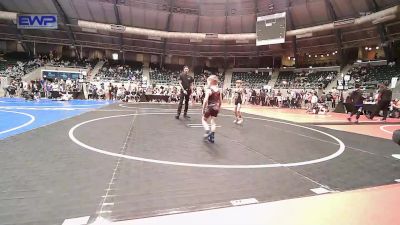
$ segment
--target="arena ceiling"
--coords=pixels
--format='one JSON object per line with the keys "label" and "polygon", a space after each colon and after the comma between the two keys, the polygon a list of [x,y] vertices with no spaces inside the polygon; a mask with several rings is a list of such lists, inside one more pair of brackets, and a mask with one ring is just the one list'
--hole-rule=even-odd
{"label": "arena ceiling", "polygon": [[[378,11],[399,4],[399,0],[97,0],[96,0],[0,0],[0,10],[24,13],[57,13],[63,20],[65,15],[65,25],[61,25],[59,30],[48,31],[38,30],[29,30],[17,31],[14,23],[4,21],[0,21],[0,34],[5,38],[57,44],[69,44],[73,43],[87,47],[118,49],[122,48],[127,51],[134,51],[158,54],[213,56],[249,56],[283,54],[291,49],[291,38],[287,38],[287,43],[278,45],[265,46],[256,48],[254,40],[247,43],[237,43],[233,41],[224,42],[213,40],[209,40],[198,43],[193,43],[188,40],[167,40],[141,36],[83,29],[75,25],[77,20],[82,20],[114,24],[159,30],[170,31],[208,33],[254,33],[256,17],[281,12],[288,12],[288,30],[303,28],[331,22],[337,20],[361,16],[371,12]],[[341,31],[341,36],[344,47],[377,43],[379,36],[376,25],[371,24],[355,28],[347,28]],[[332,50],[337,49],[335,31],[323,31],[309,38],[297,39],[297,46],[300,52],[318,53],[321,49]],[[400,32],[398,20],[385,25],[391,38],[397,38]]]}

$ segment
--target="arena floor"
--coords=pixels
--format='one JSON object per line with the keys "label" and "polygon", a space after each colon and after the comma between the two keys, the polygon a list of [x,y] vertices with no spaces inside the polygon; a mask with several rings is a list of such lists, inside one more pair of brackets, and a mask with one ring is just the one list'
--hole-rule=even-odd
{"label": "arena floor", "polygon": [[[232,107],[227,107],[219,114],[215,145],[202,141],[203,130],[201,126],[199,106],[191,106],[190,113],[191,119],[174,119],[176,104],[115,103],[90,101],[65,103],[53,102],[26,103],[8,99],[0,99],[0,170],[0,187],[0,224],[61,224],[71,218],[86,218],[89,223],[100,217],[113,221],[119,221],[247,204],[262,203],[313,196],[323,193],[334,193],[393,184],[400,178],[400,160],[392,156],[399,153],[399,147],[389,140],[391,131],[400,127],[399,120],[391,120],[386,124],[364,121],[359,125],[352,125],[344,121],[344,115],[334,113],[319,116],[309,115],[300,110],[288,110],[245,107],[245,122],[241,125],[233,124]],[[20,127],[32,120],[32,115],[35,119],[30,124]],[[43,123],[43,118],[54,118]]]}

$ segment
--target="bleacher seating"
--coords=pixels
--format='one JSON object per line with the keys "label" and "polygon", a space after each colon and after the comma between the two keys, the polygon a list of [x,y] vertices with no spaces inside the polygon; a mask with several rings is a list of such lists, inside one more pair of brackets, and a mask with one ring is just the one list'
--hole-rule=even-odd
{"label": "bleacher seating", "polygon": [[219,72],[217,68],[202,67],[198,67],[194,69],[194,76],[195,84],[198,86],[202,86],[206,84],[207,80],[207,79],[210,75],[214,75],[218,76],[220,86],[222,87],[223,84],[225,79],[225,75],[224,74]]}
{"label": "bleacher seating", "polygon": [[165,64],[161,69],[159,64],[150,64],[150,70],[149,74],[150,76],[150,80],[153,85],[177,85],[178,83],[178,79],[180,74],[183,70],[183,66],[181,65],[169,64]]}
{"label": "bleacher seating", "polygon": [[294,88],[298,88],[299,86],[296,81],[296,77],[299,78],[301,77],[301,74],[296,74],[292,71],[280,71],[280,72],[277,79],[275,85],[274,83],[274,88],[288,88],[292,87]]}
{"label": "bleacher seating", "polygon": [[19,61],[2,61],[0,64],[0,76],[6,76],[14,78],[19,78],[29,73],[35,69],[41,66],[41,63],[36,59],[25,62]]}
{"label": "bleacher seating", "polygon": [[400,76],[400,66],[395,66],[397,65],[392,66],[385,65],[381,66],[377,66],[355,67],[353,68],[346,74],[351,75],[351,83],[360,83],[362,87],[366,88],[367,89],[375,89],[377,84],[382,83],[390,83],[392,77],[396,77]]}
{"label": "bleacher seating", "polygon": [[275,84],[273,88],[282,88],[301,89],[305,88],[309,89],[326,88],[336,77],[338,73],[337,71],[318,71],[314,72],[310,71],[306,72],[301,72],[285,71],[281,71]]}
{"label": "bleacher seating", "polygon": [[16,78],[21,77],[42,66],[65,67],[94,68],[95,61],[84,59],[69,58],[63,57],[59,58],[55,58],[45,55],[39,55],[38,57],[31,59],[32,58],[20,57],[22,58],[11,57],[10,56],[8,60],[4,60],[0,62],[0,76],[8,76]]}
{"label": "bleacher seating", "polygon": [[91,60],[84,58],[80,59],[68,57],[55,58],[49,59],[47,57],[41,59],[45,65],[49,66],[62,67],[69,67],[88,68],[92,68],[95,66],[96,62],[96,61]]}
{"label": "bleacher seating", "polygon": [[104,80],[125,81],[135,81],[142,82],[143,78],[143,64],[138,62],[128,62],[124,64],[117,62],[106,62],[100,70],[96,76],[95,79],[100,80]]}
{"label": "bleacher seating", "polygon": [[235,82],[236,80],[240,80],[244,81],[243,85],[244,87],[253,88],[262,88],[265,84],[266,86],[271,78],[271,77],[268,72],[257,72],[259,73],[251,72],[233,72],[232,75],[232,82],[231,84],[233,88],[235,86]]}

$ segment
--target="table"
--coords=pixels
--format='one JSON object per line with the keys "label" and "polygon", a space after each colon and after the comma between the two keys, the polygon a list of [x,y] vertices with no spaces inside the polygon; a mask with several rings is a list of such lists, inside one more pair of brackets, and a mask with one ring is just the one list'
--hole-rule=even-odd
{"label": "table", "polygon": [[169,101],[170,96],[166,95],[159,95],[149,94],[145,94],[143,99],[141,96],[140,102],[141,101],[149,102],[154,100],[158,101],[162,101],[167,102]]}

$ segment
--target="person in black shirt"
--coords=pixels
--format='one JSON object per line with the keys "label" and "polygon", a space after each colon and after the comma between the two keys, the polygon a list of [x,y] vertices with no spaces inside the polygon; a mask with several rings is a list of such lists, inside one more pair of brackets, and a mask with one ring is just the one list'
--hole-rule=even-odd
{"label": "person in black shirt", "polygon": [[326,104],[328,105],[328,109],[331,110],[333,107],[333,97],[332,92],[329,92],[326,96]]}
{"label": "person in black shirt", "polygon": [[192,86],[194,81],[193,77],[189,76],[189,70],[188,66],[184,66],[184,69],[182,74],[178,77],[179,84],[181,88],[180,99],[176,117],[174,118],[179,119],[181,113],[183,102],[184,98],[185,100],[184,118],[190,118],[187,114],[188,110],[189,100],[191,94]]}
{"label": "person in black shirt", "polygon": [[363,104],[364,98],[360,89],[360,85],[358,84],[355,85],[356,90],[355,90],[351,93],[349,97],[350,103],[352,103],[352,111],[350,115],[347,119],[350,123],[351,121],[353,116],[356,114],[356,119],[355,123],[359,123],[359,118],[362,111]]}
{"label": "person in black shirt", "polygon": [[377,106],[374,112],[369,116],[366,117],[371,120],[377,115],[378,115],[381,110],[383,111],[383,116],[382,121],[386,122],[386,118],[387,118],[389,108],[391,100],[392,100],[392,91],[389,89],[388,89],[386,84],[381,84],[379,90],[379,94]]}

